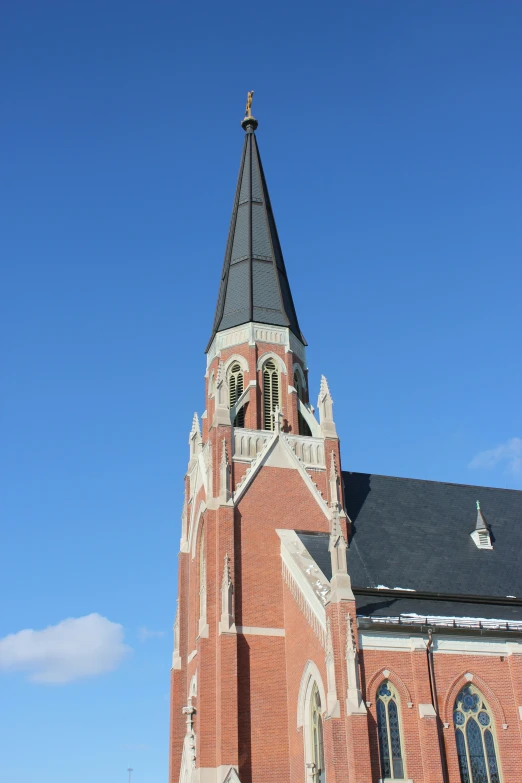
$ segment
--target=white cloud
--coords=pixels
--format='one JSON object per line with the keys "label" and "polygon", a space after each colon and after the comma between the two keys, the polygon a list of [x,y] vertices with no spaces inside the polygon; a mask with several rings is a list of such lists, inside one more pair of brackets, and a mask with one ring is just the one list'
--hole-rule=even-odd
{"label": "white cloud", "polygon": [[157,631],[151,630],[146,627],[140,627],[138,630],[138,634],[141,641],[145,641],[152,638],[160,638],[164,636],[164,631]]}
{"label": "white cloud", "polygon": [[492,469],[499,465],[505,465],[506,471],[522,479],[522,438],[515,437],[492,449],[483,451],[474,456],[468,466],[470,469]]}
{"label": "white cloud", "polygon": [[38,631],[27,629],[0,639],[0,671],[23,671],[28,673],[30,680],[38,683],[61,684],[71,682],[81,678],[94,676],[114,670],[131,649],[123,643],[123,627],[95,613],[83,617],[66,619],[57,624]]}

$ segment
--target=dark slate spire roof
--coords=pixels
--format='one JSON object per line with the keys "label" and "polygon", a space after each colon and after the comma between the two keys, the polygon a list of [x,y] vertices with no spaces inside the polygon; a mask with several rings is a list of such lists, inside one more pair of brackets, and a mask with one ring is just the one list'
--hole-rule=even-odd
{"label": "dark slate spire roof", "polygon": [[305,344],[297,319],[262,166],[255,134],[257,122],[253,117],[246,117],[242,123],[245,135],[240,168],[212,333],[207,352],[216,332],[253,321],[268,324],[287,327]]}

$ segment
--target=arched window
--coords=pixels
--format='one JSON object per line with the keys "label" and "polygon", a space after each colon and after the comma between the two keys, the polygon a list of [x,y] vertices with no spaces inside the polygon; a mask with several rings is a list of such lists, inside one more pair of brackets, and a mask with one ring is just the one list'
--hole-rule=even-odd
{"label": "arched window", "polygon": [[296,369],[294,372],[294,387],[296,390],[298,398],[302,401],[304,401],[303,388],[300,376],[298,371]]}
{"label": "arched window", "polygon": [[264,430],[273,430],[275,425],[273,413],[279,405],[279,373],[273,359],[268,359],[264,365],[263,370],[263,404]]}
{"label": "arched window", "polygon": [[312,760],[312,777],[313,783],[324,783],[325,779],[324,758],[323,728],[322,719],[322,709],[319,691],[317,685],[314,681],[310,701],[310,724],[311,738]]}
{"label": "arched window", "polygon": [[394,779],[403,780],[405,776],[401,739],[400,708],[399,698],[396,690],[389,680],[385,680],[379,687],[377,695],[377,714],[378,734],[382,775],[383,779]]}
{"label": "arched window", "polygon": [[[240,397],[244,389],[244,376],[240,364],[236,361],[230,369],[229,376],[229,407],[232,408]],[[234,427],[244,428],[245,413],[245,408],[244,406],[237,414],[233,423]]]}
{"label": "arched window", "polygon": [[480,691],[471,684],[466,684],[459,693],[456,699],[454,707],[454,721],[458,759],[462,783],[501,783],[501,776],[497,758],[495,731],[491,712]]}

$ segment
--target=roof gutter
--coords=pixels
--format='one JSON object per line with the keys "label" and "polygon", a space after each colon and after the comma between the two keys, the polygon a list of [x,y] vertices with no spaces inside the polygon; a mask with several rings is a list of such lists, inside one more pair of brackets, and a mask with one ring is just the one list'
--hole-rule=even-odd
{"label": "roof gutter", "polygon": [[522,606],[522,598],[514,597],[489,596],[468,594],[441,593],[410,590],[379,588],[370,588],[351,586],[355,595],[364,595],[383,598],[390,596],[397,598],[418,599],[438,601],[446,601],[467,603],[488,604],[492,604],[502,606]]}

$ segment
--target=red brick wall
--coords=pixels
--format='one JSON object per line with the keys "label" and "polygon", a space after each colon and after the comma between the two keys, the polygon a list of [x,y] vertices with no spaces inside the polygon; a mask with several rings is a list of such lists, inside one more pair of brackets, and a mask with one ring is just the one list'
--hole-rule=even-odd
{"label": "red brick wall", "polygon": [[275,529],[296,529],[323,532],[328,532],[328,522],[297,470],[269,467],[262,467],[236,508],[236,612],[238,625],[282,628],[283,623],[282,581],[280,541]]}
{"label": "red brick wall", "polygon": [[282,707],[286,700],[286,687],[284,663],[284,639],[280,637],[247,635],[237,637],[238,649],[238,663],[239,749],[239,772],[242,783],[278,783],[283,780],[288,780],[289,762],[286,711]]}
{"label": "red brick wall", "polygon": [[[325,693],[327,686],[325,663],[325,651],[316,634],[308,623],[287,586],[285,584],[284,593],[285,659],[287,688],[286,693],[287,697],[286,706],[288,718],[288,739],[290,770],[289,783],[301,783],[305,780],[303,729],[297,727],[297,715],[299,690],[302,678],[308,661],[315,663],[321,675]],[[325,750],[327,763],[332,760],[331,742],[325,742]]]}

